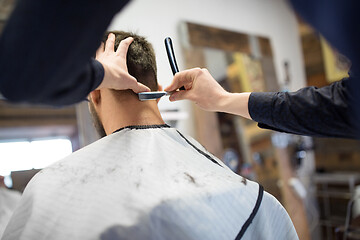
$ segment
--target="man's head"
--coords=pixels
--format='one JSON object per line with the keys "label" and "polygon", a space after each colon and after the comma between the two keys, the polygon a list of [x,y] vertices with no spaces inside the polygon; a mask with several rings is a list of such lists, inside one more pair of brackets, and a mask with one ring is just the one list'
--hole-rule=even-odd
{"label": "man's head", "polygon": [[[116,51],[121,41],[129,37],[134,39],[130,45],[127,54],[126,61],[129,74],[136,78],[137,81],[149,87],[153,91],[157,91],[159,88],[157,81],[157,71],[155,55],[152,45],[148,42],[147,42],[145,38],[129,32],[117,31],[112,31],[105,34],[103,38],[104,48],[106,43],[109,33],[113,33],[115,37],[114,51]],[[105,100],[101,102],[101,96],[109,99],[109,95],[118,102],[123,102],[127,105],[128,100],[135,101],[136,98],[136,104],[143,104],[137,100],[137,95],[130,90],[120,90],[105,89],[103,90],[95,90],[90,95],[90,111],[92,115],[95,127],[101,137],[106,136],[103,124],[103,120],[101,115],[99,112],[100,106],[105,104]]]}
{"label": "man's head", "polygon": [[153,91],[158,91],[156,59],[154,51],[152,46],[145,38],[140,36],[133,33],[121,31],[110,31],[105,34],[102,41],[105,45],[109,33],[113,33],[115,36],[115,40],[114,51],[116,51],[121,41],[131,36],[134,40],[129,47],[127,55],[127,66],[129,74],[136,78],[140,82],[147,86]]}

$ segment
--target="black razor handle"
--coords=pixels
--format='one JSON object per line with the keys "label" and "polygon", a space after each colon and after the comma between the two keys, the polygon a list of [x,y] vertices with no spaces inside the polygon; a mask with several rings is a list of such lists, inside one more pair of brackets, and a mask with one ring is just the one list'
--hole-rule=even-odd
{"label": "black razor handle", "polygon": [[[179,71],[176,60],[173,48],[172,41],[170,37],[166,37],[168,38],[165,38],[165,46],[168,58],[173,74],[174,75]],[[183,86],[179,89],[181,90],[185,90],[184,86]]]}

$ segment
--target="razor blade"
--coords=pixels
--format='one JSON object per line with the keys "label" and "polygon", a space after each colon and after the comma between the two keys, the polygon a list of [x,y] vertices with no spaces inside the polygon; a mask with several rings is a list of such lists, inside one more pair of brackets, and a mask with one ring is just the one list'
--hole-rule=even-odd
{"label": "razor blade", "polygon": [[171,93],[172,92],[158,91],[156,92],[144,92],[138,93],[139,100],[144,101],[148,100],[152,100],[160,98],[164,96],[170,95]]}

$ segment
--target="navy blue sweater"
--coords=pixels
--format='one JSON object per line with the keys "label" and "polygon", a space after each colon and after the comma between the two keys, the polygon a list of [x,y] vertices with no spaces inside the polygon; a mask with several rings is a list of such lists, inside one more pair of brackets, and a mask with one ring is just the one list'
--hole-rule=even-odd
{"label": "navy blue sweater", "polygon": [[101,64],[92,57],[99,46],[104,33],[114,15],[121,10],[129,0],[21,0],[16,7],[5,28],[0,40],[0,92],[8,99],[15,102],[22,101],[52,105],[66,105],[76,103],[82,100],[101,83],[104,75],[104,70]]}

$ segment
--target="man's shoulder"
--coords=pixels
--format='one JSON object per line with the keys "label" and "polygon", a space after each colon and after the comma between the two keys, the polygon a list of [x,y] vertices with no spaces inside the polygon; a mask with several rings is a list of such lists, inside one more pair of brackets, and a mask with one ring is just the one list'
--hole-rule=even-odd
{"label": "man's shoulder", "polygon": [[44,168],[36,174],[30,183],[35,182],[40,182],[37,180],[44,178],[48,179],[54,177],[58,175],[66,175],[71,169],[73,170],[79,168],[83,168],[87,166],[86,162],[91,162],[91,159],[98,158],[102,151],[103,147],[111,136],[107,136],[100,139],[84,147],[79,149],[67,156],[63,158]]}

